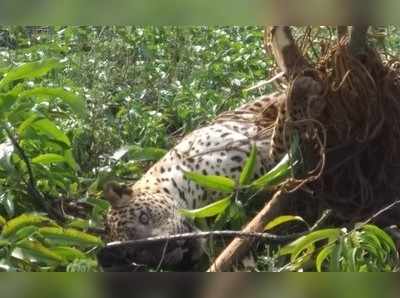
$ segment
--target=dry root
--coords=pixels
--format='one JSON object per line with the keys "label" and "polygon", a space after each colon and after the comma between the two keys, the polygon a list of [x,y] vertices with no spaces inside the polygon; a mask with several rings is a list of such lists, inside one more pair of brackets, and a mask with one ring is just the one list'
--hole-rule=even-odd
{"label": "dry root", "polygon": [[[312,218],[323,208],[333,209],[340,223],[352,223],[365,219],[378,210],[399,198],[400,186],[400,62],[396,60],[390,61],[383,61],[380,55],[373,49],[369,49],[362,57],[354,58],[348,50],[348,39],[343,38],[335,45],[331,44],[313,68],[313,74],[323,86],[322,96],[326,102],[325,110],[316,117],[312,117],[312,106],[308,107],[310,118],[287,124],[312,131],[308,141],[312,144],[312,163],[317,166],[303,179],[290,182],[285,186],[290,190],[295,190],[307,183],[314,197],[306,201],[302,193],[301,207],[298,203],[295,211],[304,214],[304,210],[312,210]],[[379,218],[378,222],[386,225],[400,223],[400,210],[393,210],[392,214],[383,218]],[[294,95],[290,87],[287,92],[289,97]]]}

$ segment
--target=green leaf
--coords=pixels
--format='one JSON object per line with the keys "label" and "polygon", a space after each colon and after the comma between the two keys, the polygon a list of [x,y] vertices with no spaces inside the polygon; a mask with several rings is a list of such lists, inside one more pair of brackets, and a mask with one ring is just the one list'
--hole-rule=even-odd
{"label": "green leaf", "polygon": [[48,218],[47,217],[35,214],[23,214],[19,216],[8,221],[4,226],[3,230],[1,234],[2,237],[8,237],[14,234],[20,229],[27,226],[32,225],[41,225],[45,223],[54,225],[54,222]]}
{"label": "green leaf", "polygon": [[271,221],[266,225],[264,230],[270,230],[282,224],[293,221],[299,221],[305,223],[307,226],[307,224],[303,218],[299,216],[288,215],[284,215],[276,218]]}
{"label": "green leaf", "polygon": [[1,114],[1,113],[8,112],[11,108],[12,105],[16,102],[17,98],[16,96],[9,94],[0,94],[0,116]]}
{"label": "green leaf", "polygon": [[78,218],[74,219],[70,222],[69,222],[67,226],[68,228],[72,228],[81,230],[85,230],[90,227],[92,226],[90,220],[80,219],[82,218]]}
{"label": "green leaf", "polygon": [[8,191],[1,194],[0,195],[0,205],[4,208],[6,212],[9,217],[13,217],[15,214],[15,203],[14,205],[15,198],[12,192]]}
{"label": "green leaf", "polygon": [[98,237],[70,228],[66,229],[54,227],[45,227],[39,229],[39,233],[54,245],[66,246],[70,245],[85,246],[98,246],[103,244],[102,240]]}
{"label": "green leaf", "polygon": [[0,239],[0,248],[2,248],[2,247],[11,245],[11,242],[8,240],[4,239]]}
{"label": "green leaf", "polygon": [[322,266],[324,262],[332,253],[335,247],[335,245],[327,245],[319,252],[317,257],[316,260],[316,268],[318,272],[322,272]]}
{"label": "green leaf", "polygon": [[38,118],[39,117],[38,114],[34,113],[23,121],[19,126],[17,130],[18,132],[18,134],[23,135],[28,127],[30,127]]}
{"label": "green leaf", "polygon": [[203,175],[196,172],[185,172],[184,175],[189,179],[203,187],[209,189],[214,190],[225,193],[230,193],[235,191],[235,183],[232,179],[225,177],[221,176],[207,175]]}
{"label": "green leaf", "polygon": [[278,164],[266,174],[256,180],[252,182],[250,186],[257,189],[262,189],[268,187],[277,185],[284,181],[286,179],[290,177],[291,177],[292,171],[291,171],[294,164],[291,162],[288,154],[286,154]]}
{"label": "green leaf", "polygon": [[133,145],[129,146],[125,146],[119,149],[113,154],[112,158],[116,160],[119,160],[128,154],[130,159],[134,160],[143,161],[155,161],[161,159],[167,152],[166,150],[158,148],[150,147],[145,147],[143,148],[139,146]]}
{"label": "green leaf", "polygon": [[43,76],[53,69],[62,67],[62,64],[56,59],[49,59],[41,61],[26,63],[19,66],[11,70],[4,74],[3,78],[0,82],[0,88],[2,88],[9,83],[16,80],[25,79],[31,79]]}
{"label": "green leaf", "polygon": [[65,160],[70,167],[75,170],[78,170],[79,168],[79,166],[75,160],[72,149],[69,149],[64,152],[64,156]]}
{"label": "green leaf", "polygon": [[253,144],[250,155],[245,164],[239,179],[239,185],[242,186],[247,185],[252,177],[254,173],[254,169],[256,164],[257,154],[257,148],[256,144]]}
{"label": "green leaf", "polygon": [[49,154],[44,154],[37,156],[36,157],[32,159],[32,163],[41,164],[46,164],[57,163],[66,162],[66,160],[64,156],[56,154],[48,153]]}
{"label": "green leaf", "polygon": [[70,147],[71,145],[69,138],[50,120],[48,119],[40,119],[42,120],[35,121],[32,125],[32,126],[37,132],[42,133],[52,138],[65,144]]}
{"label": "green leaf", "polygon": [[38,87],[24,92],[20,94],[20,97],[36,97],[39,102],[44,100],[48,98],[59,98],[69,106],[71,110],[82,118],[86,116],[86,107],[85,102],[82,97],[72,92],[67,91],[61,88]]}
{"label": "green leaf", "polygon": [[13,241],[17,241],[21,240],[30,236],[38,230],[38,227],[33,225],[29,225],[31,226],[26,226],[18,230],[13,237],[12,236]]}
{"label": "green leaf", "polygon": [[84,201],[94,207],[98,208],[102,210],[107,210],[111,207],[110,204],[107,200],[103,199],[99,199],[91,197]]}
{"label": "green leaf", "polygon": [[88,257],[84,253],[77,249],[72,247],[60,246],[61,247],[56,247],[50,248],[51,251],[62,257],[69,262],[71,262],[75,260],[76,259],[83,259]]}
{"label": "green leaf", "polygon": [[187,217],[192,218],[203,218],[212,217],[223,213],[227,207],[231,204],[232,200],[231,201],[231,196],[230,196],[198,209],[191,210],[183,209],[179,210],[181,214]]}
{"label": "green leaf", "polygon": [[56,253],[47,248],[39,242],[35,240],[33,241],[29,240],[25,240],[19,243],[18,242],[17,248],[18,247],[22,250],[24,258],[32,258],[36,260],[37,262],[45,264],[64,263],[65,259]]}
{"label": "green leaf", "polygon": [[363,230],[368,233],[370,233],[376,236],[382,242],[386,244],[390,247],[391,250],[396,251],[396,246],[392,238],[383,230],[374,225],[373,225],[368,224],[363,226]]}
{"label": "green leaf", "polygon": [[335,229],[325,229],[312,232],[295,240],[284,247],[280,251],[280,255],[291,254],[291,261],[295,261],[302,251],[303,251],[312,245],[316,242],[327,239],[331,240],[335,240],[339,237],[341,233],[340,229]]}
{"label": "green leaf", "polygon": [[0,215],[0,226],[1,226],[5,225],[7,221],[6,220],[4,217]]}

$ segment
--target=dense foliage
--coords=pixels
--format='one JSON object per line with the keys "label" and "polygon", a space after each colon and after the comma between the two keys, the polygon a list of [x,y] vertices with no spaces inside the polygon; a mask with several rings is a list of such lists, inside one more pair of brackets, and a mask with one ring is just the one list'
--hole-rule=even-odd
{"label": "dense foliage", "polygon": [[[211,119],[218,113],[237,106],[252,97],[272,91],[270,85],[248,92],[243,90],[270,76],[268,71],[274,64],[272,57],[268,58],[263,48],[263,29],[258,27],[94,27],[4,27],[0,28],[0,222],[3,227],[0,237],[0,265],[3,270],[66,270],[75,271],[98,270],[95,258],[96,249],[103,245],[99,237],[90,234],[93,229],[102,227],[102,218],[109,204],[101,198],[101,189],[104,181],[113,177],[123,180],[134,180],[141,176],[151,162],[161,157],[179,137]],[[336,270],[393,270],[393,266],[383,263],[388,260],[393,263],[393,245],[380,231],[369,229],[378,236],[372,236],[372,244],[364,237],[368,247],[378,247],[385,250],[371,266],[363,267],[338,260]],[[288,269],[299,269],[298,257],[305,250],[315,249],[314,238],[295,251],[286,248],[286,254],[292,254],[292,263],[297,265]],[[328,238],[342,242],[347,234],[336,230]],[[316,265],[320,270],[323,262],[335,249],[328,245],[321,261]],[[65,202],[66,215],[53,211],[60,202]],[[391,51],[399,42],[391,38],[390,43]],[[367,258],[361,248],[358,261]]]}

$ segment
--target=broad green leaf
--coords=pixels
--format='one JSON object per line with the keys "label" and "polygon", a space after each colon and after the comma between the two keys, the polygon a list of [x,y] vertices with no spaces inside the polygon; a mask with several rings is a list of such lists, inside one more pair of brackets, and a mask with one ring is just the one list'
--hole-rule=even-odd
{"label": "broad green leaf", "polygon": [[38,118],[39,117],[38,114],[34,113],[23,121],[19,126],[17,130],[19,135],[23,135],[24,134],[26,129],[32,125]]}
{"label": "broad green leaf", "polygon": [[11,242],[9,240],[5,239],[0,239],[0,248],[4,247],[5,246],[11,245]]}
{"label": "broad green leaf", "polygon": [[51,251],[62,257],[69,262],[71,262],[75,260],[76,259],[83,259],[88,257],[84,253],[77,249],[72,247],[60,246],[61,247],[56,247],[50,248]]}
{"label": "broad green leaf", "polygon": [[307,226],[307,224],[303,218],[299,216],[287,215],[283,215],[276,218],[271,221],[266,225],[264,230],[270,230],[282,224],[293,221],[299,221],[305,223]]}
{"label": "broad green leaf", "polygon": [[14,205],[15,198],[12,192],[5,192],[1,194],[0,195],[0,205],[4,208],[6,212],[9,217],[13,217],[15,214],[15,203]]}
{"label": "broad green leaf", "polygon": [[92,226],[90,220],[80,219],[82,218],[77,218],[75,219],[74,219],[70,222],[69,222],[67,226],[68,228],[72,228],[82,230],[84,230]]}
{"label": "broad green leaf", "polygon": [[14,234],[20,229],[27,226],[32,225],[41,225],[45,223],[54,225],[54,222],[48,218],[47,217],[35,214],[23,214],[19,216],[8,221],[4,226],[1,236],[6,237],[8,237]]}
{"label": "broad green leaf", "polygon": [[81,117],[86,117],[86,108],[84,99],[80,96],[72,92],[67,91],[61,88],[38,87],[24,92],[20,94],[20,97],[37,97],[38,101],[42,101],[48,98],[60,98],[64,102],[70,107],[72,111]]}
{"label": "broad green leaf", "polygon": [[180,212],[183,215],[190,218],[203,218],[212,217],[223,213],[227,207],[231,204],[231,196],[230,196],[198,209],[191,210],[181,209]]}
{"label": "broad green leaf", "polygon": [[335,245],[326,245],[318,254],[316,260],[316,268],[318,272],[322,272],[322,266],[324,262],[332,253],[335,247]]}
{"label": "broad green leaf", "polygon": [[351,237],[345,236],[347,237],[343,237],[343,252],[346,263],[347,271],[352,272],[356,272],[357,270],[356,265],[355,254],[357,250],[358,249],[354,248],[353,244],[350,238]]}
{"label": "broad green leaf", "polygon": [[374,225],[373,225],[368,224],[363,226],[363,230],[368,233],[374,234],[377,237],[384,243],[388,245],[393,251],[397,251],[396,246],[392,238],[383,230]]}
{"label": "broad green leaf", "polygon": [[196,172],[185,172],[184,175],[189,179],[203,187],[207,189],[215,190],[221,192],[226,193],[230,193],[235,191],[235,183],[232,179],[225,177],[221,176],[207,175],[203,175]]}
{"label": "broad green leaf", "polygon": [[292,167],[292,163],[291,162],[288,154],[286,154],[278,164],[271,170],[266,174],[256,180],[252,182],[250,186],[257,189],[261,189],[265,188],[269,186],[273,186],[277,185],[282,182],[286,179],[290,177],[291,177],[292,172],[291,171]]}
{"label": "broad green leaf", "polygon": [[0,226],[1,226],[5,225],[7,221],[6,220],[4,217],[0,215]]}
{"label": "broad green leaf", "polygon": [[75,170],[78,170],[79,168],[79,166],[75,160],[74,156],[73,155],[72,149],[69,149],[64,152],[64,156],[65,160],[70,167]]}
{"label": "broad green leaf", "polygon": [[66,246],[70,245],[85,246],[98,246],[103,244],[102,240],[98,237],[70,228],[66,229],[54,227],[45,227],[39,229],[39,233],[54,245]]}
{"label": "broad green leaf", "polygon": [[56,59],[46,59],[48,60],[39,61],[35,62],[25,63],[5,73],[0,83],[0,88],[2,88],[9,83],[16,80],[25,79],[31,79],[43,76],[53,69],[62,67],[62,64]]}
{"label": "broad green leaf", "polygon": [[36,121],[32,124],[32,128],[33,126],[37,132],[42,133],[69,146],[71,146],[70,140],[69,139],[51,120],[47,119],[42,119],[37,121]]}
{"label": "broad green leaf", "polygon": [[66,160],[64,157],[64,156],[56,154],[48,153],[49,154],[44,154],[37,156],[36,157],[32,159],[32,163],[41,164],[46,164],[57,163],[66,162]]}
{"label": "broad green leaf", "polygon": [[312,232],[306,235],[301,237],[285,246],[280,250],[280,255],[291,254],[291,260],[294,261],[299,255],[303,251],[311,245],[318,241],[325,240],[333,240],[339,237],[341,233],[340,229],[335,229],[325,229]]}
{"label": "broad green leaf", "polygon": [[156,160],[154,161],[161,159],[167,152],[166,150],[158,148],[150,147],[143,147],[132,145],[130,146],[125,146],[119,149],[113,154],[112,158],[115,160],[119,160],[128,154],[130,159],[134,160],[143,161],[151,161]]}
{"label": "broad green leaf", "polygon": [[257,148],[256,144],[253,144],[250,155],[245,164],[241,173],[239,180],[239,185],[242,186],[247,185],[252,177],[254,173],[254,169],[256,164],[257,156]]}
{"label": "broad green leaf", "polygon": [[8,112],[11,108],[12,105],[16,102],[17,98],[16,96],[9,94],[0,94],[0,116],[1,114],[1,113]]}
{"label": "broad green leaf", "polygon": [[103,199],[98,199],[91,197],[89,197],[85,202],[93,206],[101,209],[102,210],[108,210],[110,208],[110,204],[107,200]]}
{"label": "broad green leaf", "polygon": [[64,263],[65,259],[56,253],[52,251],[39,242],[37,241],[28,240],[24,240],[17,245],[22,251],[25,258],[30,258],[28,259],[34,258],[37,262],[45,264]]}
{"label": "broad green leaf", "polygon": [[13,235],[10,237],[9,238],[10,240],[14,242],[22,240],[29,237],[30,236],[35,233],[38,229],[38,227],[33,225],[29,225],[21,228]]}

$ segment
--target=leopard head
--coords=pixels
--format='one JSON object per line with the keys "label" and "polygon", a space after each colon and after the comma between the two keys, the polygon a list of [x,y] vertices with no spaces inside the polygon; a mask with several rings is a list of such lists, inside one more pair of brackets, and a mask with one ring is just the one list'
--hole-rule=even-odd
{"label": "leopard head", "polygon": [[[174,234],[191,232],[196,229],[190,222],[179,213],[179,209],[174,199],[167,194],[163,193],[140,191],[136,190],[131,186],[121,185],[111,181],[104,186],[104,196],[111,203],[111,208],[106,217],[106,238],[107,242],[136,240],[150,237],[165,236]],[[124,251],[125,257],[137,263],[152,265],[158,264],[161,260],[168,265],[174,265],[183,261],[187,262],[191,262],[199,258],[201,254],[203,242],[202,240],[179,240],[175,242],[168,243],[169,249],[162,251],[166,247],[161,244],[157,247],[146,247],[142,245],[133,250]]]}

